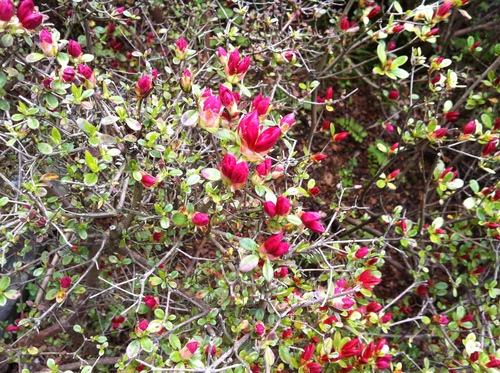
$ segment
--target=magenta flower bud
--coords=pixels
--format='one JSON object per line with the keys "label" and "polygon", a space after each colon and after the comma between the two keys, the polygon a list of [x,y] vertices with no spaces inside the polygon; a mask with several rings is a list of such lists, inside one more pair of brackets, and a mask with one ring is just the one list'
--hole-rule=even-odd
{"label": "magenta flower bud", "polygon": [[14,7],[11,1],[12,0],[3,0],[1,1],[0,2],[0,21],[2,21],[6,22],[10,21],[13,16],[14,12]]}
{"label": "magenta flower bud", "polygon": [[266,178],[270,172],[271,170],[272,164],[272,160],[269,158],[268,158],[263,162],[261,162],[258,166],[257,165],[255,170],[259,177],[264,178]]}
{"label": "magenta flower bud", "polygon": [[148,329],[149,324],[148,320],[144,319],[143,319],[141,320],[140,320],[137,326],[140,331],[144,331]]}
{"label": "magenta flower bud", "polygon": [[143,174],[141,179],[141,183],[147,188],[150,188],[155,185],[157,181],[156,178],[148,174]]}
{"label": "magenta flower bud", "polygon": [[445,1],[437,10],[436,15],[441,18],[444,18],[448,16],[452,5],[453,4],[449,1]]}
{"label": "magenta flower bud", "polygon": [[397,100],[399,97],[399,92],[395,90],[393,90],[388,93],[388,98],[391,100]]}
{"label": "magenta flower bud", "polygon": [[194,341],[193,342],[189,342],[186,344],[186,348],[193,354],[195,353],[198,347],[199,343]]}
{"label": "magenta flower bud", "polygon": [[45,78],[42,83],[43,83],[44,87],[47,89],[51,89],[51,85],[54,80],[54,78]]}
{"label": "magenta flower bud", "polygon": [[147,307],[151,309],[155,309],[158,307],[158,303],[155,298],[156,297],[150,296],[152,295],[148,295],[144,297],[144,303]]}
{"label": "magenta flower bud", "polygon": [[236,48],[233,52],[230,53],[228,61],[228,66],[230,75],[234,75],[237,74],[237,69],[241,59],[239,52],[240,51]]}
{"label": "magenta flower bud", "polygon": [[51,32],[44,28],[40,31],[39,36],[40,46],[44,54],[48,56],[55,56],[57,53],[57,45],[54,45],[52,36]]}
{"label": "magenta flower bud", "polygon": [[283,196],[279,196],[277,199],[276,206],[276,213],[281,216],[287,216],[290,212],[291,208],[291,204],[289,199]]}
{"label": "magenta flower bud", "polygon": [[289,129],[295,124],[295,117],[294,113],[290,113],[285,116],[280,120],[279,127],[280,128],[282,133],[285,134],[286,134]]}
{"label": "magenta flower bud", "polygon": [[275,277],[280,278],[285,278],[288,274],[289,272],[288,267],[282,267],[274,273]]}
{"label": "magenta flower bud", "polygon": [[388,44],[387,51],[389,51],[389,52],[394,50],[395,48],[396,50],[396,43],[394,41],[390,41]]}
{"label": "magenta flower bud", "polygon": [[18,8],[17,12],[17,16],[20,21],[22,22],[25,18],[34,13],[35,8],[34,4],[32,0],[26,0],[22,1]]}
{"label": "magenta flower bud", "polygon": [[259,118],[263,119],[267,116],[270,106],[270,102],[269,98],[265,98],[260,94],[258,94],[253,101],[251,107],[251,111],[257,111]]}
{"label": "magenta flower bud", "polygon": [[282,130],[278,127],[269,127],[261,133],[253,149],[257,153],[267,152],[275,145],[279,138]]}
{"label": "magenta flower bud", "polygon": [[322,153],[318,153],[311,156],[310,159],[315,162],[319,162],[327,158],[327,155],[326,155]]}
{"label": "magenta flower bud", "polygon": [[238,82],[243,79],[250,65],[251,61],[249,57],[241,58],[238,49],[236,49],[228,55],[224,48],[218,48],[218,56],[221,63],[224,67],[224,71],[227,79],[230,83],[234,84]]}
{"label": "magenta flower bud", "polygon": [[71,39],[68,44],[67,48],[68,52],[72,57],[77,58],[81,56],[82,54],[82,49],[78,42],[75,41]]}
{"label": "magenta flower bud", "polygon": [[227,109],[230,115],[233,116],[238,113],[238,104],[240,100],[240,95],[236,92],[232,92],[230,89],[223,85],[220,85],[219,91],[219,95],[222,103]]}
{"label": "magenta flower bud", "polygon": [[392,30],[393,33],[398,33],[402,31],[403,29],[404,31],[404,25],[397,25],[393,27]]}
{"label": "magenta flower bud", "polygon": [[280,233],[272,235],[264,242],[264,246],[266,250],[268,253],[273,251],[277,249],[282,240],[283,236],[283,232],[280,232]]}
{"label": "magenta flower bud", "polygon": [[[251,61],[250,57],[244,57],[239,64],[237,69],[237,73],[239,76],[243,75],[243,77],[246,73],[251,63]],[[241,77],[240,80],[242,79]]]}
{"label": "magenta flower bud", "polygon": [[145,97],[151,92],[152,88],[152,83],[151,79],[147,76],[142,76],[139,80],[136,85],[135,90],[136,93],[138,98],[143,98]]}
{"label": "magenta flower bud", "polygon": [[67,289],[71,286],[72,280],[70,277],[67,276],[60,279],[60,287],[63,289]]}
{"label": "magenta flower bud", "polygon": [[369,249],[366,247],[361,247],[356,251],[355,256],[356,259],[361,259],[367,256],[369,252]]}
{"label": "magenta flower bud", "polygon": [[249,171],[248,164],[245,162],[238,162],[234,167],[231,177],[231,182],[233,186],[233,188],[237,190],[243,188],[249,175]]}
{"label": "magenta flower bud", "polygon": [[277,248],[274,250],[268,253],[274,257],[278,257],[283,255],[287,253],[288,252],[291,245],[289,243],[285,242],[280,242]]}
{"label": "magenta flower bud", "polygon": [[175,54],[178,59],[183,60],[187,57],[188,51],[188,45],[185,39],[183,38],[179,38],[175,44],[175,49],[174,47]]}
{"label": "magenta flower bud", "polygon": [[28,15],[21,23],[24,28],[30,30],[32,30],[36,28],[41,24],[43,20],[43,16],[41,14],[35,13],[34,14]]}
{"label": "magenta flower bud", "polygon": [[93,75],[93,72],[91,68],[85,65],[81,64],[79,64],[77,68],[79,74],[83,76],[86,79],[91,79]]}
{"label": "magenta flower bud", "polygon": [[209,224],[210,220],[210,219],[206,214],[199,212],[198,212],[194,214],[192,220],[194,224],[201,227],[201,226],[205,226]]}
{"label": "magenta flower bud", "polygon": [[321,215],[319,213],[315,212],[304,212],[300,217],[305,227],[314,232],[321,233],[325,232],[325,228],[323,226],[319,221],[321,219]]}
{"label": "magenta flower bud", "polygon": [[207,345],[205,348],[205,354],[208,355],[212,356],[212,357],[216,355],[217,354],[217,350],[215,346],[213,346]]}
{"label": "magenta flower bud", "polygon": [[265,332],[266,329],[264,324],[262,322],[258,322],[255,326],[255,332],[258,336],[262,336]]}
{"label": "magenta flower bud", "polygon": [[444,114],[446,119],[447,120],[451,122],[456,121],[461,113],[454,111],[449,111]]}
{"label": "magenta flower bud", "polygon": [[468,124],[464,126],[463,133],[465,135],[472,135],[475,133],[476,129],[476,122],[475,120],[468,123]]}
{"label": "magenta flower bud", "polygon": [[67,83],[71,82],[75,78],[76,74],[73,68],[69,67],[68,67],[64,69],[62,73],[62,80]]}
{"label": "magenta flower bud", "polygon": [[222,164],[221,171],[223,179],[225,177],[229,182],[231,179],[232,173],[236,164],[236,159],[232,154],[228,153],[226,153],[226,154],[223,158],[221,164]]}
{"label": "magenta flower bud", "polygon": [[344,309],[348,309],[352,307],[355,303],[355,302],[352,298],[346,297],[345,297],[341,299],[342,303],[342,308]]}
{"label": "magenta flower bud", "polygon": [[271,201],[268,201],[263,204],[263,211],[271,217],[273,217],[277,214],[276,207],[275,203]]}
{"label": "magenta flower bud", "polygon": [[399,175],[400,171],[399,169],[393,171],[388,175],[387,180],[392,180],[394,179]]}
{"label": "magenta flower bud", "polygon": [[348,30],[350,25],[349,21],[347,17],[345,17],[341,20],[340,25],[340,27],[342,31],[346,31]]}

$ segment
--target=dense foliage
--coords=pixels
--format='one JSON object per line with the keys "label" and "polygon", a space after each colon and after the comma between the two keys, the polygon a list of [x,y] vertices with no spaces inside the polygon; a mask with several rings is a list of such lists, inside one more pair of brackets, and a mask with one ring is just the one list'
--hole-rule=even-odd
{"label": "dense foliage", "polygon": [[[158,371],[263,372],[397,372],[500,371],[499,319],[500,183],[497,179],[500,124],[498,113],[500,49],[497,35],[487,29],[497,21],[493,4],[455,0],[422,3],[356,1],[208,2],[204,1],[46,2],[0,0],[0,240],[2,271],[0,277],[0,365],[23,372]],[[349,111],[363,93],[371,102],[379,114],[369,126]],[[325,185],[321,177],[334,165],[334,180]]]}

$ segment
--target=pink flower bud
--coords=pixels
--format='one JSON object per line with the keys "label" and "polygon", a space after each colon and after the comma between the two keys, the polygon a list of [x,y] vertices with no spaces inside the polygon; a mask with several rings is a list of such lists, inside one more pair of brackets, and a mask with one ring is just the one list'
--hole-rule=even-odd
{"label": "pink flower bud", "polygon": [[175,44],[174,52],[175,52],[176,57],[180,59],[180,60],[184,60],[186,58],[188,51],[188,45],[185,39],[183,38],[179,38]]}
{"label": "pink flower bud", "polygon": [[71,285],[72,281],[71,277],[70,277],[67,276],[60,279],[60,287],[63,289],[68,289]]}
{"label": "pink flower bud", "polygon": [[194,77],[193,76],[189,69],[186,69],[183,74],[180,81],[180,85],[183,91],[185,92],[189,92],[191,89]]}
{"label": "pink flower bud", "polygon": [[276,278],[280,278],[282,279],[286,277],[288,275],[289,271],[287,267],[281,267],[279,270],[275,271],[274,275]]}
{"label": "pink flower bud", "polygon": [[151,79],[147,76],[142,76],[139,80],[136,85],[135,90],[136,93],[138,98],[142,98],[147,96],[150,92],[152,89],[152,83]]}
{"label": "pink flower bud", "polygon": [[395,90],[393,90],[388,93],[388,98],[391,100],[397,100],[399,97],[399,92]]}
{"label": "pink flower bud", "polygon": [[249,174],[249,168],[247,163],[245,162],[238,162],[234,167],[231,177],[231,182],[233,185],[234,189],[242,189],[244,186],[248,178]]}
{"label": "pink flower bud", "polygon": [[200,212],[196,212],[198,213],[195,213],[192,219],[193,223],[198,226],[205,226],[209,224],[210,220],[210,218],[205,214]]}
{"label": "pink flower bud", "polygon": [[11,1],[12,0],[4,0],[0,1],[0,21],[6,22],[10,21],[13,16],[14,12],[14,7]]}
{"label": "pink flower bud", "polygon": [[155,185],[157,181],[156,178],[148,174],[143,174],[141,179],[141,183],[147,188],[150,188]]}
{"label": "pink flower bud", "polygon": [[62,73],[62,80],[67,83],[71,82],[75,78],[76,74],[73,68],[69,67],[68,67],[64,69]]}
{"label": "pink flower bud", "polygon": [[262,336],[264,334],[266,329],[264,324],[262,322],[258,322],[255,326],[255,332],[258,336]]}
{"label": "pink flower bud", "polygon": [[279,196],[277,199],[276,206],[276,213],[281,216],[285,216],[289,215],[291,208],[291,204],[289,199],[283,196]]}
{"label": "pink flower bud", "polygon": [[67,48],[68,52],[72,57],[76,58],[80,57],[82,53],[82,49],[78,42],[75,41],[71,39],[68,44]]}
{"label": "pink flower bud", "polygon": [[199,123],[200,127],[204,129],[211,128],[218,128],[220,121],[220,115],[222,108],[222,104],[219,96],[211,95],[203,101],[202,105],[199,109]]}
{"label": "pink flower bud", "polygon": [[389,52],[394,50],[395,48],[396,50],[396,43],[394,41],[390,41],[392,42],[389,42],[387,47],[387,51],[389,51]]}
{"label": "pink flower bud", "polygon": [[367,256],[369,252],[369,249],[366,247],[362,247],[358,249],[355,254],[355,258],[360,259],[361,259]]}
{"label": "pink flower bud", "polygon": [[436,15],[441,18],[444,18],[448,16],[452,5],[453,4],[449,1],[445,1],[437,10]]}
{"label": "pink flower bud", "polygon": [[295,117],[294,113],[290,113],[285,116],[280,120],[279,127],[280,128],[282,133],[285,134],[286,134],[289,129],[295,124]]}
{"label": "pink flower bud", "polygon": [[314,232],[321,233],[325,232],[325,228],[323,226],[319,221],[321,219],[321,215],[319,213],[315,212],[304,212],[301,216],[302,223],[309,229]]}
{"label": "pink flower bud", "polygon": [[397,170],[395,170],[389,174],[387,178],[388,180],[392,180],[396,178],[399,175],[400,171],[398,168]]}
{"label": "pink flower bud", "polygon": [[253,148],[256,153],[264,153],[269,151],[276,143],[281,133],[281,129],[278,127],[269,127],[261,133],[258,139]]}
{"label": "pink flower bud", "polygon": [[195,353],[198,347],[199,343],[194,341],[193,342],[189,342],[186,344],[186,348],[193,354]]}

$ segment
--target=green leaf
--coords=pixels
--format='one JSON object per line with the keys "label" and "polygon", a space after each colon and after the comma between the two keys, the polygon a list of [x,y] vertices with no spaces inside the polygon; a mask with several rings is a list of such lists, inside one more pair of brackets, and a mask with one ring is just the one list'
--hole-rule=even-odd
{"label": "green leaf", "polygon": [[[391,70],[391,73],[395,75],[398,78],[403,79],[407,78],[410,74],[405,70],[400,68],[396,68],[398,69]],[[389,76],[389,74],[386,75]],[[393,77],[392,79],[394,79]]]}
{"label": "green leaf", "polygon": [[184,126],[189,127],[193,127],[197,124],[199,116],[198,111],[196,110],[189,110],[182,115],[181,120],[181,124]]}
{"label": "green leaf", "polygon": [[258,264],[259,260],[259,256],[257,255],[249,255],[245,257],[244,257],[240,263],[240,264],[239,268],[241,272],[246,273],[252,271]]}
{"label": "green leaf", "polygon": [[187,185],[191,186],[197,184],[200,180],[201,179],[200,175],[196,174],[192,174],[194,175],[189,176],[186,181]]}
{"label": "green leaf", "polygon": [[188,220],[188,218],[183,214],[178,212],[173,215],[172,220],[176,225],[181,227],[187,224]]}
{"label": "green leaf", "polygon": [[207,180],[213,181],[217,181],[221,179],[221,174],[219,170],[214,168],[206,168],[201,171],[201,176]]}
{"label": "green leaf", "polygon": [[9,286],[11,281],[10,279],[11,278],[6,276],[1,278],[0,279],[0,292],[4,292]]}
{"label": "green leaf", "polygon": [[273,280],[274,276],[274,271],[271,263],[270,260],[266,260],[264,263],[263,268],[263,275],[266,280],[266,281],[270,282]]}
{"label": "green leaf", "polygon": [[134,131],[138,131],[141,130],[142,127],[140,123],[136,120],[132,118],[126,118],[125,121],[126,125],[131,129]]}
{"label": "green leaf", "polygon": [[385,43],[386,42],[380,41],[378,46],[377,49],[377,54],[382,64],[382,66],[385,66],[387,62],[386,46]]}
{"label": "green leaf", "polygon": [[221,129],[216,132],[213,133],[214,137],[215,137],[221,140],[232,141],[236,140],[235,139],[235,135],[234,131],[230,131],[229,129]]}
{"label": "green leaf", "polygon": [[94,173],[86,173],[84,176],[84,183],[88,186],[92,186],[96,184],[98,180],[98,175]]}
{"label": "green leaf", "polygon": [[153,342],[147,337],[143,337],[142,339],[141,337],[140,343],[143,350],[147,352],[152,352],[153,350]]}
{"label": "green leaf", "polygon": [[88,150],[86,150],[85,153],[85,162],[90,169],[95,173],[98,173],[100,170],[97,160],[94,158]]}
{"label": "green leaf", "polygon": [[264,359],[266,363],[270,366],[272,366],[273,365],[275,360],[275,356],[271,348],[269,346],[265,348],[264,355]]}
{"label": "green leaf", "polygon": [[0,198],[0,207],[1,207],[5,206],[8,202],[9,201],[8,197],[4,196],[5,197]]}
{"label": "green leaf", "polygon": [[1,41],[4,47],[10,47],[13,43],[13,39],[12,35],[11,35],[7,33],[2,36]]}
{"label": "green leaf", "polygon": [[63,52],[59,52],[56,58],[61,67],[64,68],[68,65],[69,61],[69,56],[68,54]]}
{"label": "green leaf", "polygon": [[4,292],[4,296],[8,298],[9,299],[14,300],[18,299],[21,295],[20,291],[13,289],[12,290],[8,290]]}
{"label": "green leaf", "polygon": [[33,117],[28,117],[27,120],[28,127],[32,129],[38,129],[39,127],[39,123],[38,119],[37,119]]}
{"label": "green leaf", "polygon": [[109,116],[102,118],[101,123],[103,125],[108,125],[112,124],[116,122],[120,119],[118,116],[109,115]]}
{"label": "green leaf", "polygon": [[180,340],[177,335],[173,334],[172,333],[169,337],[169,342],[173,349],[181,349],[181,344]]}
{"label": "green leaf", "polygon": [[36,62],[44,58],[45,57],[44,54],[38,53],[32,53],[27,56],[26,57],[26,61],[30,63]]}
{"label": "green leaf", "polygon": [[126,354],[129,359],[133,359],[135,357],[139,354],[141,348],[141,344],[139,340],[134,340],[127,346],[126,350]]}
{"label": "green leaf", "polygon": [[287,221],[294,225],[298,226],[302,224],[302,220],[298,217],[295,215],[294,215],[291,214],[286,217]]}
{"label": "green leaf", "polygon": [[54,151],[53,150],[52,146],[47,143],[43,143],[43,142],[38,144],[38,150],[43,154],[50,154]]}
{"label": "green leaf", "polygon": [[49,93],[45,95],[45,101],[47,105],[48,109],[53,110],[57,107],[59,103],[57,97],[52,94],[53,93]]}
{"label": "green leaf", "polygon": [[407,62],[408,58],[407,56],[399,56],[391,62],[391,70],[393,70],[398,67],[401,66]]}
{"label": "green leaf", "polygon": [[242,238],[239,243],[241,244],[239,245],[245,249],[245,250],[250,251],[256,251],[259,247],[259,245],[253,240],[249,238]]}
{"label": "green leaf", "polygon": [[51,131],[51,139],[56,146],[60,144],[62,140],[61,135],[59,131],[56,127],[53,127]]}

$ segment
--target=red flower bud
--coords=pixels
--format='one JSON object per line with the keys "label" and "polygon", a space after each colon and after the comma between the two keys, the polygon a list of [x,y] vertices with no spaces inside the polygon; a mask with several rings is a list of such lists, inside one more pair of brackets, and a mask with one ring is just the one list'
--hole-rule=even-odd
{"label": "red flower bud", "polygon": [[205,348],[205,354],[208,355],[212,356],[212,357],[216,355],[217,354],[217,350],[215,346],[213,346],[207,345]]}
{"label": "red flower bud", "polygon": [[313,342],[305,347],[300,359],[306,362],[310,360],[313,356],[315,351],[315,345]]}
{"label": "red flower bud", "polygon": [[397,170],[395,170],[389,174],[387,178],[388,180],[392,180],[396,178],[399,175],[400,171],[398,168]]}
{"label": "red flower bud", "polygon": [[72,57],[77,58],[82,54],[82,49],[78,42],[75,41],[71,39],[68,44],[67,48],[68,52]]}
{"label": "red flower bud", "polygon": [[347,17],[345,17],[341,20],[340,25],[340,27],[342,31],[347,31],[349,28],[349,21]]}
{"label": "red flower bud", "polygon": [[392,42],[389,42],[387,47],[387,51],[389,51],[389,52],[394,50],[395,48],[396,50],[396,43],[394,41],[390,41]]}
{"label": "red flower bud", "polygon": [[370,12],[369,12],[367,16],[368,18],[372,18],[376,17],[379,13],[381,9],[381,7],[379,6],[374,7]]}
{"label": "red flower bud", "polygon": [[205,226],[209,224],[210,220],[210,218],[205,214],[200,212],[196,212],[198,213],[195,213],[192,219],[193,223],[198,226]]}
{"label": "red flower bud", "polygon": [[317,154],[315,154],[310,157],[311,160],[316,162],[320,162],[320,161],[325,159],[326,158],[328,157],[324,154],[320,153]]}
{"label": "red flower bud", "polygon": [[91,68],[85,65],[81,64],[79,64],[77,68],[79,74],[83,76],[86,79],[91,79],[93,75],[93,72]]}
{"label": "red flower bud", "polygon": [[71,285],[72,281],[71,277],[70,277],[67,276],[60,279],[60,287],[63,289],[68,289]]}
{"label": "red flower bud", "polygon": [[498,140],[499,139],[495,138],[491,140],[483,147],[482,154],[482,156],[485,157],[489,155],[494,151],[495,151],[498,141]]}
{"label": "red flower bud", "polygon": [[382,323],[387,323],[391,321],[392,319],[392,313],[390,312],[385,314],[380,318],[382,319],[380,319]]}
{"label": "red flower bud", "polygon": [[264,242],[264,246],[266,250],[268,253],[276,250],[279,246],[283,237],[283,232],[280,232],[280,233],[272,235]]}
{"label": "red flower bud", "polygon": [[404,31],[404,25],[397,25],[393,27],[392,30],[393,33],[398,33],[402,31],[403,29]]}
{"label": "red flower bud", "polygon": [[319,194],[320,194],[321,191],[319,187],[315,186],[314,187],[308,190],[308,193],[313,196],[315,196]]}
{"label": "red flower bud", "polygon": [[147,188],[151,188],[152,186],[156,184],[156,178],[148,174],[143,174],[141,179],[141,183]]}
{"label": "red flower bud", "polygon": [[445,1],[437,10],[436,14],[438,17],[443,18],[449,15],[449,11],[450,11],[452,5],[450,1]]}
{"label": "red flower bud", "polygon": [[321,215],[319,213],[315,212],[304,212],[301,216],[302,223],[309,229],[314,232],[321,233],[325,232],[325,228],[324,227],[319,221],[321,219]]}
{"label": "red flower bud", "polygon": [[[455,111],[449,111],[445,113],[445,116],[446,120],[452,122],[457,120],[459,116],[460,113]],[[433,79],[438,78],[440,78],[440,74]]]}
{"label": "red flower bud", "polygon": [[382,306],[376,302],[370,302],[366,307],[367,312],[377,312],[382,309]]}
{"label": "red flower bud", "polygon": [[165,234],[163,234],[159,232],[154,232],[152,237],[154,242],[159,242],[164,235]]}
{"label": "red flower bud", "polygon": [[436,130],[432,134],[434,138],[439,139],[445,137],[447,134],[447,129],[445,128],[440,128]]}
{"label": "red flower bud", "polygon": [[304,373],[321,373],[322,369],[322,367],[319,363],[313,362],[309,363],[304,367]]}
{"label": "red flower bud", "polygon": [[274,217],[277,214],[276,207],[275,203],[271,201],[266,201],[263,205],[263,209],[265,213],[269,215],[270,217]]}
{"label": "red flower bud", "polygon": [[136,93],[139,98],[146,97],[152,89],[152,83],[151,79],[147,76],[144,76],[139,79],[135,88]]}
{"label": "red flower bud", "polygon": [[258,94],[253,101],[251,107],[250,111],[256,111],[261,119],[266,116],[267,116],[269,110],[270,104],[270,99],[264,97],[260,94]]}
{"label": "red flower bud", "polygon": [[199,343],[194,341],[193,342],[189,342],[186,344],[186,348],[188,349],[191,354],[194,354],[196,351],[198,347]]}
{"label": "red flower bud", "polygon": [[272,164],[272,160],[269,158],[257,165],[255,170],[258,175],[262,178],[266,178],[271,170]]}
{"label": "red flower bud", "polygon": [[347,132],[341,132],[332,136],[332,141],[337,142],[341,141],[348,137],[349,133]]}
{"label": "red flower bud", "polygon": [[477,43],[476,41],[470,49],[471,52],[473,52],[480,46],[481,42],[479,40]]}
{"label": "red flower bud", "polygon": [[148,320],[144,319],[143,319],[141,320],[140,320],[137,326],[140,331],[144,331],[147,330],[149,324]]}
{"label": "red flower bud", "polygon": [[393,90],[388,93],[388,98],[391,100],[397,100],[399,97],[399,92],[395,90]]}

